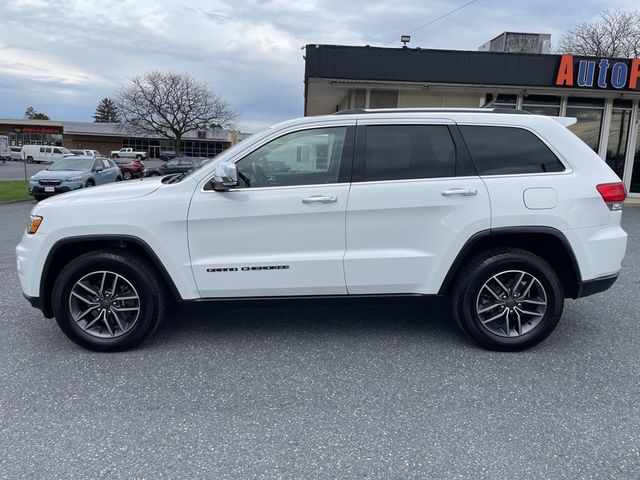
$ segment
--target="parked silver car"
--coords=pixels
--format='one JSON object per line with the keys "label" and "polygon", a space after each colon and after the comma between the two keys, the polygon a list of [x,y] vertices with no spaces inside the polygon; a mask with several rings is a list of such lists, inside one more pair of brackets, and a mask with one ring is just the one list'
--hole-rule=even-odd
{"label": "parked silver car", "polygon": [[121,172],[112,160],[105,157],[75,156],[68,156],[55,162],[46,169],[39,172],[30,178],[29,185],[30,194],[38,201],[46,197],[74,190],[122,180]]}

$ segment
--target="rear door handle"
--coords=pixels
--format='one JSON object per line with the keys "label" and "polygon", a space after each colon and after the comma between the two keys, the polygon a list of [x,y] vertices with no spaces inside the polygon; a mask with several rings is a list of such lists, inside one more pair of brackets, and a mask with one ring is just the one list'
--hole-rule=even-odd
{"label": "rear door handle", "polygon": [[335,196],[324,196],[317,195],[313,196],[302,199],[303,204],[322,203],[333,203],[337,202],[337,197]]}
{"label": "rear door handle", "polygon": [[459,195],[466,196],[472,196],[477,195],[477,190],[474,188],[465,189],[461,188],[450,188],[452,189],[443,190],[440,195],[447,196]]}

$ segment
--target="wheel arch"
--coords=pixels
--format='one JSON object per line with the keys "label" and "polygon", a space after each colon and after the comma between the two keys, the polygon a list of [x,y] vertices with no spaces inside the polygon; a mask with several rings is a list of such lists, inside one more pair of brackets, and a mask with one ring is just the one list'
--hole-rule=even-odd
{"label": "wheel arch", "polygon": [[176,300],[180,302],[181,296],[172,278],[161,261],[150,246],[143,240],[138,237],[127,235],[91,235],[85,236],[72,237],[60,240],[53,245],[45,261],[41,277],[39,292],[41,310],[46,318],[53,318],[52,296],[53,286],[61,269],[69,262],[81,255],[90,251],[105,248],[123,249],[131,252],[135,252],[147,259],[152,267],[156,269]]}
{"label": "wheel arch", "polygon": [[565,296],[569,298],[576,298],[580,297],[581,279],[579,266],[573,250],[565,235],[559,230],[552,227],[536,226],[524,226],[520,227],[508,227],[492,229],[479,232],[474,235],[467,241],[458,254],[445,277],[438,293],[442,295],[447,293],[461,268],[467,261],[483,251],[495,247],[513,247],[525,249],[545,259],[552,267],[558,276],[562,284]]}

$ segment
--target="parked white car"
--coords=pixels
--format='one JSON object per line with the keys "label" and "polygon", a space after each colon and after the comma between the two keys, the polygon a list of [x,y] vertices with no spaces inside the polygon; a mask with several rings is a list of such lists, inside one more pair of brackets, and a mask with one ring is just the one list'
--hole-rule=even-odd
{"label": "parked white car", "polygon": [[72,154],[67,148],[59,146],[28,145],[22,146],[22,159],[29,163],[40,163],[45,162],[50,163],[60,159],[65,155]]}
{"label": "parked white car", "polygon": [[148,156],[148,152],[144,151],[137,151],[132,148],[121,148],[123,149],[111,151],[110,154],[112,158],[130,158],[140,160],[146,159]]}
{"label": "parked white car", "polygon": [[100,156],[100,152],[96,150],[86,149],[71,149],[70,152],[71,153],[75,155],[88,156],[94,157],[96,156]]}
{"label": "parked white car", "polygon": [[247,139],[189,173],[99,187],[46,200],[33,208],[28,228],[17,248],[17,268],[24,295],[49,318],[54,317],[71,340],[92,350],[122,350],[140,344],[159,324],[169,300],[189,301],[294,297],[445,296],[450,299],[454,320],[467,335],[487,349],[522,350],[540,342],[554,330],[562,314],[565,298],[579,298],[606,290],[617,280],[628,237],[620,225],[626,191],[621,181],[600,157],[564,126],[571,121],[517,112],[506,114],[490,109],[420,109],[416,110],[366,110],[298,119],[276,125]]}

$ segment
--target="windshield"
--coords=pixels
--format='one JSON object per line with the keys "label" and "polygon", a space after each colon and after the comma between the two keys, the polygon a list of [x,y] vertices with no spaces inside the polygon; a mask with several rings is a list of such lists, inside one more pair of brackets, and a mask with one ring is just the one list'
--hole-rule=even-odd
{"label": "windshield", "polygon": [[69,157],[58,160],[46,170],[55,171],[61,171],[65,170],[74,171],[82,171],[91,170],[93,159],[89,158],[72,157]]}

